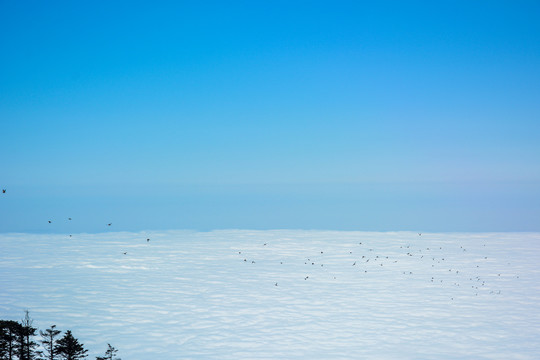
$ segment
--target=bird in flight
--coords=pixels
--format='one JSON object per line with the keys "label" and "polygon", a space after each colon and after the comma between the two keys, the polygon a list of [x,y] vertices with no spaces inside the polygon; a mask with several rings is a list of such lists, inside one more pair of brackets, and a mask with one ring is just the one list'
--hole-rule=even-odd
{"label": "bird in flight", "polygon": [[72,220],[72,218],[68,218],[68,220]]}
{"label": "bird in flight", "polygon": [[106,224],[109,226],[110,226],[113,224],[111,223]]}
{"label": "bird in flight", "polygon": [[50,221],[49,219],[48,223],[52,223],[51,219]]}
{"label": "bird in flight", "polygon": [[4,189],[3,188],[2,193],[6,193],[6,189]]}

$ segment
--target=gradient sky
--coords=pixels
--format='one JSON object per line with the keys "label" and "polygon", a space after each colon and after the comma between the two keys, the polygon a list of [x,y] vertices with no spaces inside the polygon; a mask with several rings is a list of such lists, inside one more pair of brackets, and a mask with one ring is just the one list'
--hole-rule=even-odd
{"label": "gradient sky", "polygon": [[270,1],[264,2],[21,1],[0,0],[0,186],[8,191],[0,196],[0,232],[66,232],[157,229],[276,228],[447,231],[540,231],[540,5],[537,1],[345,2]]}

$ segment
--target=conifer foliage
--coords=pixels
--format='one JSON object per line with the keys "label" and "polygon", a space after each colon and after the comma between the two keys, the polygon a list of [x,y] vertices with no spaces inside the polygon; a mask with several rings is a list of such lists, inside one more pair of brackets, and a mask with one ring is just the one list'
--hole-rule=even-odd
{"label": "conifer foliage", "polygon": [[70,330],[67,331],[63,338],[59,339],[57,343],[56,350],[60,357],[64,360],[76,360],[86,358],[88,350],[84,349],[83,345],[75,338],[73,336]]}
{"label": "conifer foliage", "polygon": [[119,351],[113,347],[109,344],[108,343],[108,348],[103,357],[97,357],[96,360],[121,360],[120,358],[116,357],[116,353]]}
{"label": "conifer foliage", "polygon": [[0,320],[0,359],[4,360],[12,360],[17,359],[17,340],[20,339],[19,335],[22,331],[22,325],[16,321],[8,320]]}
{"label": "conifer foliage", "polygon": [[[39,331],[41,347],[34,341],[38,329],[32,326],[33,322],[29,315],[29,311],[25,311],[25,317],[19,322],[11,320],[0,320],[0,360],[78,360],[86,358],[88,351],[80,341],[75,338],[70,330],[66,331],[63,337],[58,338],[62,332],[53,325],[44,331]],[[118,350],[108,343],[108,348],[103,357],[97,357],[96,360],[122,360],[116,356]]]}
{"label": "conifer foliage", "polygon": [[45,332],[41,331],[39,332],[42,338],[41,342],[46,354],[44,360],[58,360],[57,353],[57,341],[56,337],[62,332],[60,330],[56,330],[56,325],[52,325],[51,328],[45,330]]}
{"label": "conifer foliage", "polygon": [[36,334],[37,328],[32,327],[33,321],[29,316],[29,312],[30,311],[26,310],[24,319],[22,320],[21,325],[18,342],[19,358],[21,360],[32,360],[36,359],[35,348],[39,345],[33,341],[33,338]]}

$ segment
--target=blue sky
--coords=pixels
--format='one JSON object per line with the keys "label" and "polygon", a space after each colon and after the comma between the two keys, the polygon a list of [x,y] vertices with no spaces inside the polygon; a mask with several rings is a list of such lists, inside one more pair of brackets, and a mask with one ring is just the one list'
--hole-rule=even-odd
{"label": "blue sky", "polygon": [[279,228],[447,231],[540,231],[540,5],[535,2],[284,2],[51,2],[1,1],[0,6],[0,154],[0,186],[9,190],[0,197],[0,231],[56,232],[103,231],[105,223],[113,222],[116,230],[248,228],[267,229]]}

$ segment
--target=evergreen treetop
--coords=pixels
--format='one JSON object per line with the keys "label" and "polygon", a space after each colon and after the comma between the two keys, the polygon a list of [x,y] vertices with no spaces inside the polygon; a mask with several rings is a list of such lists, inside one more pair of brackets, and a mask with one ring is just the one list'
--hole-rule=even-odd
{"label": "evergreen treetop", "polygon": [[86,358],[88,350],[84,349],[83,345],[75,338],[73,336],[69,329],[63,337],[57,341],[56,351],[59,356],[64,360],[76,360]]}
{"label": "evergreen treetop", "polygon": [[57,360],[57,352],[56,348],[57,346],[57,342],[56,338],[61,332],[60,330],[56,330],[56,325],[52,325],[51,328],[45,330],[44,332],[40,330],[39,332],[42,338],[41,342],[45,350],[46,354],[45,360]]}
{"label": "evergreen treetop", "polygon": [[109,344],[108,343],[108,348],[103,357],[96,357],[96,360],[121,360],[120,358],[116,357],[116,353],[119,351],[113,347]]}

